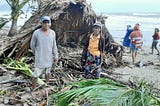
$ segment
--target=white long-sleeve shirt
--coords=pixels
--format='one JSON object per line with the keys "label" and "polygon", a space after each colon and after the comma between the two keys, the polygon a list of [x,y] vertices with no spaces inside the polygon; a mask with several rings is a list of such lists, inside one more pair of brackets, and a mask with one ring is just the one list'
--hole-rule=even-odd
{"label": "white long-sleeve shirt", "polygon": [[32,37],[31,41],[30,46],[32,50],[35,55],[35,62],[34,66],[37,68],[42,68],[51,67],[53,63],[54,58],[55,59],[58,59],[58,54],[56,42],[56,36],[54,31],[50,29],[49,34],[47,35],[44,34],[41,29],[36,29],[38,30],[35,30],[32,36]]}

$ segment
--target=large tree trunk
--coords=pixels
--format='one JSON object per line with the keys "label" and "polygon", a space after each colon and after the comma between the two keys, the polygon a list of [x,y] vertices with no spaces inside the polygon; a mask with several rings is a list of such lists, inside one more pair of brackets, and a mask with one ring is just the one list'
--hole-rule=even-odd
{"label": "large tree trunk", "polygon": [[8,34],[8,36],[12,37],[13,36],[17,34],[17,19],[14,19],[12,22],[10,30]]}
{"label": "large tree trunk", "polygon": [[10,7],[12,12],[11,11],[11,16],[12,22],[10,30],[8,36],[11,36],[9,37],[16,35],[17,33],[17,22],[18,18],[21,13],[22,8],[24,7],[27,2],[29,2],[29,0],[6,0],[6,1]]}

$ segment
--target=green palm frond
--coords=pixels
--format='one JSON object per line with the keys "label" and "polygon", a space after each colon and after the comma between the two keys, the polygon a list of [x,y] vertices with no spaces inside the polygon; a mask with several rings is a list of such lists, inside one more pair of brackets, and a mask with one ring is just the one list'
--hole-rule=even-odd
{"label": "green palm frond", "polygon": [[80,82],[76,82],[71,85],[76,86],[80,88],[83,87],[95,85],[102,85],[107,84],[108,86],[113,85],[111,86],[125,87],[127,86],[120,84],[113,81],[102,78],[95,80],[92,79],[88,80],[81,80]]}
{"label": "green palm frond", "polygon": [[160,100],[159,102],[158,98],[154,97],[153,94],[150,93],[149,86],[145,83],[147,82],[142,81],[138,87],[134,89],[131,89],[120,95],[111,102],[110,106],[160,106]]}
{"label": "green palm frond", "polygon": [[0,18],[0,30],[8,21],[9,23],[9,19],[1,17]]}
{"label": "green palm frond", "polygon": [[144,82],[140,83],[140,84],[137,88],[133,89],[122,85],[112,81],[103,79],[99,79],[95,80],[83,80],[79,82],[74,83],[75,85],[72,90],[69,90],[64,92],[60,92],[53,96],[52,94],[51,98],[53,99],[53,97],[56,101],[56,106],[67,106],[71,103],[75,103],[82,104],[86,102],[91,104],[93,106],[159,106],[160,104],[160,103],[159,99],[153,96],[149,91],[147,84]]}
{"label": "green palm frond", "polygon": [[[7,69],[10,69],[18,71],[30,77],[32,77],[33,73],[28,64],[25,63],[26,58],[24,57],[22,57],[19,61],[17,60],[13,60],[12,58],[8,58],[4,59],[4,67],[5,65]],[[42,85],[46,83],[41,79],[39,77],[37,83],[40,85]]]}
{"label": "green palm frond", "polygon": [[0,23],[0,30],[5,24],[9,21],[3,21],[5,22]]}
{"label": "green palm frond", "polygon": [[103,85],[94,85],[96,86],[91,86],[77,89],[59,93],[57,97],[59,99],[58,102],[57,106],[68,106],[69,104],[70,103],[76,99],[78,99],[79,102],[82,102],[86,100],[90,101],[93,105],[96,104],[103,105],[107,103],[108,104],[112,99],[116,97],[123,92],[124,92],[124,90],[119,88]]}
{"label": "green palm frond", "polygon": [[[56,95],[57,101],[57,106],[67,106],[72,102],[75,100],[78,100],[80,104],[87,100],[93,104],[100,104],[101,106],[105,104],[110,102],[111,100],[119,95],[127,89],[129,89],[123,85],[116,83],[110,80],[100,79],[96,79],[98,80],[83,80],[79,82],[77,82],[73,84],[73,88],[77,88],[65,92],[61,92]],[[107,93],[107,97],[106,95]],[[52,96],[51,98],[53,98]],[[106,99],[107,98],[109,99]]]}
{"label": "green palm frond", "polygon": [[26,3],[30,1],[31,0],[6,0],[9,5],[11,8],[12,12],[11,13],[12,19],[17,20],[15,19],[19,19],[18,18],[20,14],[19,14],[22,9]]}

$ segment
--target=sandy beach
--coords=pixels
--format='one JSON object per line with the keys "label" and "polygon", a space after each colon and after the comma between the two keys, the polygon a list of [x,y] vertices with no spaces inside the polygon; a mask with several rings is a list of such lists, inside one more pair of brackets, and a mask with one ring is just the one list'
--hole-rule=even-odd
{"label": "sandy beach", "polygon": [[[127,81],[138,82],[142,80],[145,81],[150,84],[154,86],[152,87],[159,88],[160,88],[160,59],[160,55],[157,55],[157,53],[154,49],[154,54],[150,54],[151,50],[150,46],[143,46],[141,50],[138,51],[138,53],[136,61],[137,64],[135,65],[132,64],[131,53],[128,53],[129,50],[125,50],[124,56],[123,56],[122,60],[125,62],[130,63],[126,66],[122,66],[117,68],[114,68],[114,72],[117,73],[121,74],[120,75],[117,79],[124,81]],[[118,40],[119,44],[121,41],[122,40]],[[140,63],[141,61],[141,65]]]}

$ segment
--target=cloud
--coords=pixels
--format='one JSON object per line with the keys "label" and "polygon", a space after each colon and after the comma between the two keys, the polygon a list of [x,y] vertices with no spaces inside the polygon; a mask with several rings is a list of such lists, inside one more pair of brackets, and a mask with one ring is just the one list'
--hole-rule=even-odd
{"label": "cloud", "polygon": [[153,0],[155,1],[151,0],[88,0],[86,1],[90,2],[93,8],[96,12],[159,12],[160,10],[159,6],[160,2],[160,0]]}
{"label": "cloud", "polygon": [[7,4],[5,0],[1,0],[0,5],[0,6],[5,5]]}

